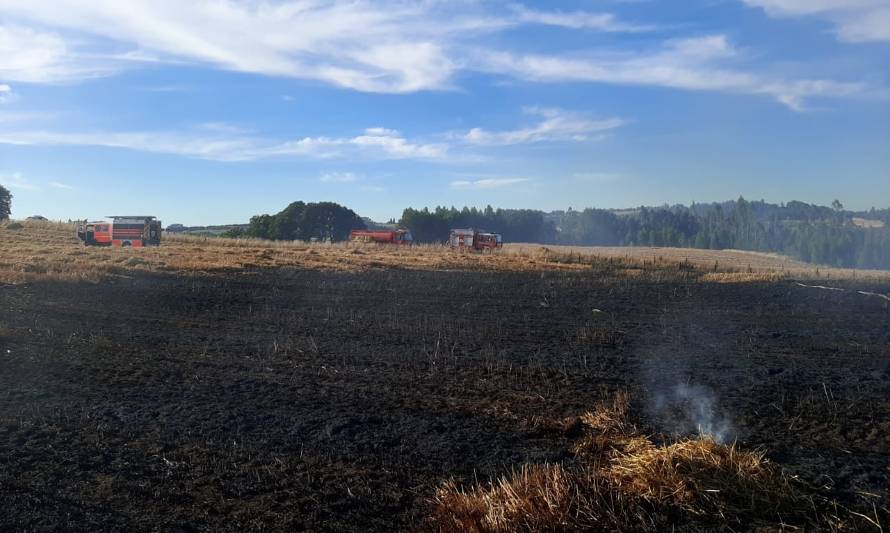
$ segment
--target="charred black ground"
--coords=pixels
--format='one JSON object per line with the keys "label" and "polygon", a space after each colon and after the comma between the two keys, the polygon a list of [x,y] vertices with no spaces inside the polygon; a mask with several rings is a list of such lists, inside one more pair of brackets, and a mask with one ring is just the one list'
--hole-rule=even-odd
{"label": "charred black ground", "polygon": [[[414,528],[422,525],[437,486],[451,477],[468,482],[496,477],[523,463],[569,461],[570,431],[552,431],[549,422],[576,416],[617,391],[626,390],[651,432],[670,431],[680,415],[652,408],[657,394],[683,384],[711,391],[719,415],[730,420],[741,447],[760,448],[816,492],[854,510],[885,520],[890,491],[890,312],[887,300],[857,293],[804,288],[791,282],[753,283],[650,282],[636,279],[606,280],[586,272],[438,272],[389,270],[349,273],[274,270],[201,277],[141,275],[93,284],[49,282],[0,287],[0,508],[0,529],[177,530],[261,528],[347,530]],[[862,286],[862,290],[889,293],[887,286]]]}

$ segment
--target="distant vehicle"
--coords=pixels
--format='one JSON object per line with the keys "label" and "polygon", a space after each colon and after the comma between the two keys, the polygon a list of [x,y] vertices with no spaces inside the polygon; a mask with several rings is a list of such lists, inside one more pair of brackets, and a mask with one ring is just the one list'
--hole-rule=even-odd
{"label": "distant vehicle", "polygon": [[162,223],[153,216],[111,216],[112,222],[99,221],[95,222],[81,221],[77,227],[77,236],[85,245],[94,246],[136,247],[153,246],[159,246],[161,241]]}
{"label": "distant vehicle", "polygon": [[413,238],[409,230],[402,229],[394,230],[352,230],[349,237],[350,242],[360,242],[386,244],[409,245],[413,243]]}
{"label": "distant vehicle", "polygon": [[503,240],[501,234],[496,233],[479,231],[474,229],[452,229],[449,239],[449,244],[452,249],[476,250],[481,251],[497,249],[503,247]]}
{"label": "distant vehicle", "polygon": [[35,215],[27,217],[27,220],[32,220],[45,221],[49,220],[47,218],[39,215]]}

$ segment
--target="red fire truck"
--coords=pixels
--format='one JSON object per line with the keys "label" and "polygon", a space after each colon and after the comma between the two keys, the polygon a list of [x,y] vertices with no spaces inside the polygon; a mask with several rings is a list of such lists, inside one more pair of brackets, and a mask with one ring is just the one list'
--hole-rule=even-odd
{"label": "red fire truck", "polygon": [[149,246],[159,246],[161,239],[162,223],[153,216],[110,216],[111,222],[102,221],[94,222],[83,221],[77,225],[77,236],[85,245],[96,246],[138,247]]}
{"label": "red fire truck", "polygon": [[449,246],[454,249],[465,249],[482,251],[489,250],[494,250],[503,246],[503,240],[501,235],[497,233],[484,232],[473,229],[452,229],[449,239]]}
{"label": "red fire truck", "polygon": [[413,240],[410,231],[403,229],[395,230],[352,230],[349,239],[352,242],[360,242],[386,244],[407,245],[412,244]]}

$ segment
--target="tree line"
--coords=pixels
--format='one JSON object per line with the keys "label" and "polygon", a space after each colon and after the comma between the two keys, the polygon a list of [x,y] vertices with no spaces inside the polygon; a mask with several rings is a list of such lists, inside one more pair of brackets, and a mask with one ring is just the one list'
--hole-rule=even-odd
{"label": "tree line", "polygon": [[[411,231],[418,242],[443,242],[452,227],[474,227],[502,233],[505,241],[571,245],[687,247],[709,249],[735,249],[781,253],[809,262],[842,267],[873,268],[890,268],[890,209],[861,212],[845,211],[838,200],[829,207],[794,201],[783,204],[771,204],[763,201],[751,202],[739,197],[735,202],[649,207],[625,210],[587,209],[549,212],[526,210],[461,208],[405,209],[399,224]],[[852,221],[855,217],[883,223],[884,227],[859,227]]]}
{"label": "tree line", "polygon": [[[464,207],[406,208],[398,221],[392,220],[386,226],[408,228],[417,243],[445,243],[452,228],[474,228],[501,233],[506,242],[599,246],[652,246],[712,249],[736,249],[782,253],[808,262],[843,267],[872,268],[890,268],[890,209],[861,212],[848,211],[836,200],[831,207],[793,201],[783,205],[741,199],[719,203],[647,207],[621,210],[593,209],[556,211],[547,213],[537,210]],[[332,202],[309,203],[294,202],[277,214],[253,216],[247,229],[233,229],[225,235],[233,237],[249,237],[279,240],[347,240],[350,230],[367,228],[368,224],[352,210]],[[867,219],[884,227],[860,227],[854,223],[853,218]]]}

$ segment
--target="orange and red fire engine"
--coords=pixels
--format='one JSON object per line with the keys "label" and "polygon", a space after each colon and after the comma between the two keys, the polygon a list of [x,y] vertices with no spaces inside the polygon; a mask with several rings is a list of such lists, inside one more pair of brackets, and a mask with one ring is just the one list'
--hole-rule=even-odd
{"label": "orange and red fire engine", "polygon": [[360,242],[386,244],[407,245],[412,244],[413,240],[410,230],[398,229],[396,230],[352,230],[349,239],[352,242]]}
{"label": "orange and red fire engine", "polygon": [[482,251],[489,250],[494,250],[503,246],[503,240],[501,235],[497,233],[484,232],[473,229],[452,229],[449,239],[449,244],[452,249],[465,249]]}
{"label": "orange and red fire engine", "polygon": [[161,239],[162,223],[153,216],[110,216],[111,222],[100,221],[96,222],[88,222],[84,221],[78,224],[77,231],[77,236],[85,245],[100,246],[134,247],[153,246],[159,246]]}

